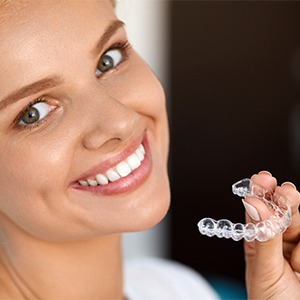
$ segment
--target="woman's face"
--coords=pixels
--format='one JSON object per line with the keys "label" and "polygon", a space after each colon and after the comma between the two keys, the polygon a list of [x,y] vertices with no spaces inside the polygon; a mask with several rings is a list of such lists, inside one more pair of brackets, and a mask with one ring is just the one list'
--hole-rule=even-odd
{"label": "woman's face", "polygon": [[85,239],[121,232],[141,230],[158,223],[165,214],[169,205],[169,190],[167,173],[168,133],[164,94],[160,84],[147,66],[128,44],[123,24],[116,18],[110,0],[54,1],[10,1],[0,7],[0,87],[0,222],[19,228],[37,238],[56,241],[65,241]]}

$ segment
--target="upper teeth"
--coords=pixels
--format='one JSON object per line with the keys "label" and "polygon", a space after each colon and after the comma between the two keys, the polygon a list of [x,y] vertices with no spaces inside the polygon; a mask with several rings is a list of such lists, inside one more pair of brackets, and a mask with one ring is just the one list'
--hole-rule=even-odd
{"label": "upper teeth", "polygon": [[127,176],[140,166],[142,161],[144,160],[145,150],[142,144],[140,144],[136,151],[125,159],[119,163],[114,167],[109,169],[103,174],[97,174],[94,178],[90,178],[86,180],[79,180],[78,183],[83,186],[90,186],[105,185],[109,183],[109,182],[113,182],[119,179]]}

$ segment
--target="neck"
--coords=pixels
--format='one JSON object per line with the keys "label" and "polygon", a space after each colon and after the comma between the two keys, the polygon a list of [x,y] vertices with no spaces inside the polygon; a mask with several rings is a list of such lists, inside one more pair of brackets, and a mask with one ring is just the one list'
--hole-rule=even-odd
{"label": "neck", "polygon": [[0,278],[2,286],[11,287],[11,295],[15,295],[17,292],[25,298],[36,299],[41,299],[45,298],[52,299],[123,299],[122,282],[122,274],[121,243],[119,235],[115,235],[107,236],[88,241],[64,243],[53,243],[37,240],[31,237],[19,235],[15,232],[11,240],[2,242],[0,246]]}

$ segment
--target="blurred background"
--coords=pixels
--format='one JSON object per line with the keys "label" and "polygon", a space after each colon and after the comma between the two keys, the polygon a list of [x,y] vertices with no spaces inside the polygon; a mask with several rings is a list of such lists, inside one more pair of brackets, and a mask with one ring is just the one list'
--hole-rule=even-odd
{"label": "blurred background", "polygon": [[177,260],[197,270],[221,290],[223,284],[244,290],[244,264],[242,242],[201,236],[197,229],[197,223],[202,217],[227,218],[235,222],[244,222],[244,209],[239,198],[231,194],[231,184],[262,170],[269,170],[281,183],[288,180],[300,187],[300,23],[300,1],[175,1],[153,0],[119,0],[118,12],[127,25],[130,41],[159,77],[166,89],[171,132],[170,172],[172,195],[172,205],[166,221],[145,233],[126,234],[124,240],[124,252],[127,260],[139,256],[161,256]]}

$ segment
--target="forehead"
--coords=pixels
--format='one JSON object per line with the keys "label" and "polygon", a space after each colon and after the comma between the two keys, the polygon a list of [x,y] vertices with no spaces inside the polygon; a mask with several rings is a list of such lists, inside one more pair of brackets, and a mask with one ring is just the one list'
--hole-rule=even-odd
{"label": "forehead", "polygon": [[115,18],[112,4],[110,0],[4,0],[0,6],[0,47],[13,42],[17,46],[24,43],[33,36],[37,40],[44,41],[43,37],[51,38],[69,35],[80,36],[97,29],[100,34],[110,20]]}
{"label": "forehead", "polygon": [[[1,65],[0,72],[0,85],[5,88],[9,80],[14,80],[16,86],[20,83],[26,83],[27,78],[25,75],[30,73],[31,79],[34,79],[34,72],[39,72],[39,77],[42,69],[50,73],[53,71],[46,68],[55,68],[54,59],[61,64],[65,61],[66,56],[70,56],[82,50],[91,49],[107,27],[116,17],[110,0],[9,0],[5,2],[0,0],[0,61]],[[43,68],[37,68],[39,61]],[[5,92],[2,88],[1,95]],[[31,66],[35,63],[35,67]]]}
{"label": "forehead", "polygon": [[[5,23],[10,26],[14,27],[21,23],[22,24],[27,23],[35,18],[40,17],[39,21],[51,19],[54,20],[63,16],[68,19],[68,15],[73,15],[77,13],[83,17],[88,15],[93,16],[92,12],[96,12],[102,19],[106,14],[113,9],[113,2],[110,0],[0,0],[0,19],[1,23]],[[41,24],[39,23],[35,25]]]}

